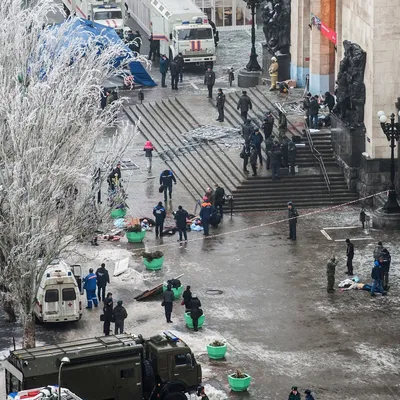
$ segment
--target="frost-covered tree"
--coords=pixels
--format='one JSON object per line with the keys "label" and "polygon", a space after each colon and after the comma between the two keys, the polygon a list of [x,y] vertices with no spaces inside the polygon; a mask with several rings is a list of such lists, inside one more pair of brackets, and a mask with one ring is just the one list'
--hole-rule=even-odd
{"label": "frost-covered tree", "polygon": [[[46,17],[55,8],[53,0],[36,0],[27,7],[23,6],[21,0],[0,0],[0,79],[2,92],[0,106],[0,297],[12,319],[14,306],[23,321],[23,344],[28,347],[35,345],[35,324],[32,313],[38,282],[47,264],[76,239],[92,232],[105,210],[93,200],[104,178],[93,180],[93,175],[103,161],[112,164],[123,155],[135,132],[119,129],[110,134],[107,128],[115,119],[121,104],[121,99],[102,109],[100,105],[102,82],[113,74],[120,73],[131,59],[126,58],[126,47],[121,43],[112,43],[106,39],[91,36],[81,39],[73,33],[80,29],[72,18],[59,26],[46,26]],[[99,156],[95,146],[108,135],[109,146]],[[117,67],[114,62],[118,57],[125,57]]]}

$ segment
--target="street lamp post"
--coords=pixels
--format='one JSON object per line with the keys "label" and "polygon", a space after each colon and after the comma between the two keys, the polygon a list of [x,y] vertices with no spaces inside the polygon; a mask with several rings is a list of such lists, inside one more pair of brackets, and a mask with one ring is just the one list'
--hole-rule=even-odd
{"label": "street lamp post", "polygon": [[257,60],[258,55],[256,54],[255,41],[255,21],[256,9],[260,4],[260,0],[245,0],[249,9],[251,9],[252,22],[251,33],[251,37],[252,45],[251,50],[250,59],[247,65],[246,66],[246,70],[249,71],[258,71],[262,70]]}
{"label": "street lamp post", "polygon": [[[382,208],[385,213],[390,214],[396,213],[400,213],[400,207],[397,201],[397,196],[395,188],[395,163],[394,150],[396,146],[396,141],[399,141],[400,137],[400,112],[398,109],[398,115],[397,122],[395,122],[395,115],[393,112],[390,116],[390,123],[383,110],[377,113],[379,119],[381,127],[389,142],[390,142],[391,154],[390,185],[388,198],[385,204]],[[400,105],[400,101],[396,105],[396,106]]]}
{"label": "street lamp post", "polygon": [[67,357],[63,357],[61,360],[60,367],[59,365],[58,382],[58,400],[61,400],[61,378],[62,368],[64,364],[66,364],[70,363],[70,359]]}

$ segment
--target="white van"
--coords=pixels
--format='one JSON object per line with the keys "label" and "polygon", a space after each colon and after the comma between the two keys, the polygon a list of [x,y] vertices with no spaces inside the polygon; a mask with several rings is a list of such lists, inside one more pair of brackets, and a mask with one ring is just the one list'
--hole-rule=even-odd
{"label": "white van", "polygon": [[63,260],[54,260],[46,269],[43,275],[38,288],[36,296],[36,300],[34,308],[34,314],[39,322],[56,322],[75,321],[80,320],[82,315],[81,286],[81,265],[68,266]]}

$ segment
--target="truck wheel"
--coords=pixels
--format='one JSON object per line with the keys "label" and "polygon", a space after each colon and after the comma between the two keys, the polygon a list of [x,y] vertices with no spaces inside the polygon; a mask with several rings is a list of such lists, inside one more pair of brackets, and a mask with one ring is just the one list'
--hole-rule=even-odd
{"label": "truck wheel", "polygon": [[163,400],[187,400],[187,399],[186,395],[182,392],[169,392],[165,397],[164,395]]}
{"label": "truck wheel", "polygon": [[144,360],[142,365],[143,385],[143,390],[147,392],[149,392],[154,388],[155,382],[155,375],[154,370],[152,364],[150,360]]}

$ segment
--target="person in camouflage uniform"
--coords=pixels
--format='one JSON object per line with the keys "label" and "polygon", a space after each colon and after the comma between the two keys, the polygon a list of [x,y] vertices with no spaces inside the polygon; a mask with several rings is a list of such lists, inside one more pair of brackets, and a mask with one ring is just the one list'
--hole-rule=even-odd
{"label": "person in camouflage uniform", "polygon": [[337,263],[335,256],[332,256],[327,265],[327,292],[329,293],[333,293],[335,289],[334,290],[335,276],[335,270]]}

